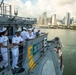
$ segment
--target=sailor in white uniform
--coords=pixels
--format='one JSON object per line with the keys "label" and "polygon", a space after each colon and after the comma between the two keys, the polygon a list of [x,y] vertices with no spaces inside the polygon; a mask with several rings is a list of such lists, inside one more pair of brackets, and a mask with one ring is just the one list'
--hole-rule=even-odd
{"label": "sailor in white uniform", "polygon": [[54,40],[55,42],[55,47],[56,45],[55,50],[57,52],[60,65],[60,69],[62,69],[63,64],[62,66],[62,43],[58,37],[57,36]]}
{"label": "sailor in white uniform", "polygon": [[24,27],[23,26],[23,30],[20,35],[23,39],[25,43],[26,40],[27,38],[26,34],[27,36],[26,28]]}
{"label": "sailor in white uniform", "polygon": [[20,35],[20,31],[18,30],[17,29],[16,34],[17,35],[13,36],[12,41],[12,43],[14,47],[12,49],[12,54],[13,60],[12,65],[12,69],[16,68],[20,68],[17,66],[18,62],[19,52],[19,47],[17,46],[22,45],[23,45],[23,40],[21,36]]}
{"label": "sailor in white uniform", "polygon": [[7,35],[8,33],[6,28],[3,28],[2,31],[3,33],[1,34],[3,34],[1,38],[0,37],[1,48],[1,52],[3,60],[1,63],[1,68],[5,67],[3,68],[6,68],[8,65],[8,54],[7,49],[8,45],[7,47],[8,43],[8,39]]}
{"label": "sailor in white uniform", "polygon": [[39,35],[41,35],[42,34],[40,30],[38,30]]}
{"label": "sailor in white uniform", "polygon": [[34,39],[35,37],[32,32],[32,28],[29,28],[27,34],[27,39]]}
{"label": "sailor in white uniform", "polygon": [[58,37],[56,37],[55,40],[56,51],[59,55],[60,58],[62,55],[62,43]]}
{"label": "sailor in white uniform", "polygon": [[34,36],[35,38],[36,36],[35,26],[32,27],[32,32]]}
{"label": "sailor in white uniform", "polygon": [[40,30],[39,29],[36,33],[36,35],[37,37],[41,35],[42,34]]}
{"label": "sailor in white uniform", "polygon": [[[24,41],[23,51],[26,51],[26,46],[27,36],[27,32],[25,27],[23,27],[23,29],[20,35],[23,39]],[[25,55],[25,54],[24,53],[24,55]]]}

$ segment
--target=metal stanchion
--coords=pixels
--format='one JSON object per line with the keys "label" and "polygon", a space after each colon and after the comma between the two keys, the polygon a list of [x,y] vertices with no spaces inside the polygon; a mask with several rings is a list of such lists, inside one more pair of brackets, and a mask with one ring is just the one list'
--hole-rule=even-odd
{"label": "metal stanchion", "polygon": [[10,70],[10,55],[9,44],[9,40],[7,43],[7,47],[8,59],[8,70]]}

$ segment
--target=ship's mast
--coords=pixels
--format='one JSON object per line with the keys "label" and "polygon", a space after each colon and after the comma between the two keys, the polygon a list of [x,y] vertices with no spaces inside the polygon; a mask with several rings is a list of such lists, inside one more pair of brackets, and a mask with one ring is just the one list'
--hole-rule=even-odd
{"label": "ship's mast", "polygon": [[6,15],[10,15],[11,17],[12,13],[12,9],[11,5],[9,5],[3,2],[5,1],[3,0],[0,2],[0,15],[4,15],[2,16]]}

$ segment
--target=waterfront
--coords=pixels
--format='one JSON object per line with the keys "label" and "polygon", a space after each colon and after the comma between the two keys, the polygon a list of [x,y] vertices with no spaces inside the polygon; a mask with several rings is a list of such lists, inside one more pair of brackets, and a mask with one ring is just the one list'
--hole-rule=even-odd
{"label": "waterfront", "polygon": [[63,75],[76,75],[76,59],[75,61],[76,55],[76,30],[72,30],[62,29],[41,29],[42,32],[45,32],[49,33],[48,36],[48,40],[52,39],[57,36],[60,37],[61,40],[63,44],[63,63],[65,67],[64,66],[64,70]]}

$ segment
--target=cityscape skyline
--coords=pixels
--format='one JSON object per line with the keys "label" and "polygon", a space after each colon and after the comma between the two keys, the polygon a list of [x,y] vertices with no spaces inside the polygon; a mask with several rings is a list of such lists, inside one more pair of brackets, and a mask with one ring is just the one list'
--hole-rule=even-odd
{"label": "cityscape skyline", "polygon": [[56,14],[57,16],[57,18],[62,19],[65,14],[66,16],[66,12],[70,12],[71,15],[76,18],[76,10],[74,10],[74,9],[76,5],[76,0],[4,0],[5,2],[11,4],[13,7],[13,11],[14,9],[14,8],[18,8],[19,14],[19,16],[28,17],[28,16],[31,17],[37,17],[41,15],[41,13],[46,12],[47,12],[48,16],[47,14],[48,17],[53,14]]}
{"label": "cityscape skyline", "polygon": [[69,26],[67,27],[72,26],[76,26],[76,18],[75,20],[73,16],[71,19],[70,15],[71,16],[69,12],[66,12],[66,15],[62,18],[64,19],[58,19],[56,14],[53,14],[49,17],[47,17],[47,12],[43,12],[41,17],[40,15],[37,19],[37,24],[40,25],[47,25],[58,26],[56,25],[61,26],[59,25],[65,26]]}

